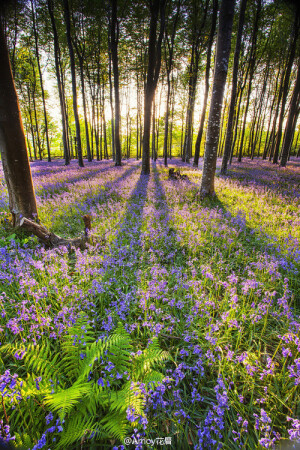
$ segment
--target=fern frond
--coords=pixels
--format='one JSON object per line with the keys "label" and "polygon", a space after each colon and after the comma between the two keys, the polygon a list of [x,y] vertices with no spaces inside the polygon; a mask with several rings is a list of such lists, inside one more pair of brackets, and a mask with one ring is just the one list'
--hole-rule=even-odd
{"label": "fern frond", "polygon": [[143,378],[143,382],[147,385],[152,383],[155,385],[157,385],[159,383],[161,383],[165,376],[161,373],[160,372],[153,370],[148,371],[146,374]]}
{"label": "fern frond", "polygon": [[40,345],[38,344],[36,345],[30,344],[25,348],[24,344],[7,344],[4,346],[0,347],[0,351],[10,355],[18,354],[25,352],[22,361],[22,363],[28,372],[34,372],[40,376],[54,379],[59,372],[59,354],[53,355],[50,348],[49,343],[45,343]]}
{"label": "fern frond", "polygon": [[100,424],[110,437],[113,437],[118,440],[123,441],[130,429],[130,426],[126,417],[126,413],[120,414],[116,412],[112,413],[108,413],[105,418],[100,421]]}
{"label": "fern frond", "polygon": [[84,383],[76,382],[70,387],[66,389],[62,389],[54,394],[45,396],[45,404],[49,406],[52,411],[58,411],[61,419],[63,419],[81,400],[84,396],[88,395],[91,391],[91,383]]}
{"label": "fern frond", "polygon": [[168,352],[161,350],[159,346],[158,339],[153,337],[153,342],[144,350],[142,354],[135,357],[134,364],[133,378],[136,380],[144,381],[144,378],[154,365],[165,360],[169,358]]}
{"label": "fern frond", "polygon": [[98,439],[103,439],[108,437],[107,433],[104,429],[93,417],[87,420],[86,417],[79,413],[78,413],[69,420],[67,425],[64,429],[64,431],[57,445],[57,449],[63,448],[64,449],[68,448],[72,444],[79,441],[88,440],[94,437]]}
{"label": "fern frond", "polygon": [[110,394],[110,411],[126,412],[128,407],[133,407],[137,414],[143,414],[143,409],[145,405],[145,399],[142,393],[138,384],[130,382],[127,382],[121,390],[112,392]]}
{"label": "fern frond", "polygon": [[117,370],[123,372],[128,369],[128,366],[130,362],[130,352],[132,348],[131,340],[129,335],[123,327],[119,326],[110,337],[93,343],[86,349],[86,357],[81,361],[80,368],[80,375],[81,379],[85,379],[89,373],[93,368],[95,362],[101,360],[106,352],[109,356],[109,360],[114,363]]}
{"label": "fern frond", "polygon": [[79,316],[75,324],[71,327],[69,327],[67,332],[61,339],[61,351],[62,355],[60,369],[68,378],[70,381],[75,379],[80,375],[81,361],[80,353],[86,353],[86,349],[94,340],[92,327],[82,312]]}

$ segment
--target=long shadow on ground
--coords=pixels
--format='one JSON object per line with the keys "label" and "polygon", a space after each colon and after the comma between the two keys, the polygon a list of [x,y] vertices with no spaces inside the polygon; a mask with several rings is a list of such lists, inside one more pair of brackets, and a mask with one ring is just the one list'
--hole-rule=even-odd
{"label": "long shadow on ground", "polygon": [[100,329],[107,333],[116,325],[117,321],[122,320],[126,323],[126,317],[133,312],[136,300],[137,284],[137,275],[140,265],[140,258],[142,249],[141,240],[141,233],[143,218],[143,211],[147,196],[147,191],[149,180],[149,176],[141,175],[127,203],[125,214],[118,226],[114,241],[111,243],[110,254],[103,260],[103,275],[101,281],[94,283],[95,292],[99,294],[97,303],[98,305]]}
{"label": "long shadow on ground", "polygon": [[37,195],[43,199],[51,198],[55,195],[59,195],[62,192],[69,190],[70,185],[77,185],[75,184],[84,181],[82,180],[88,181],[99,176],[100,174],[113,169],[114,166],[110,165],[109,166],[101,168],[91,170],[88,172],[84,170],[81,174],[77,174],[71,177],[69,177],[62,181],[58,180],[52,181],[51,180],[43,183],[37,191]]}
{"label": "long shadow on ground", "polygon": [[99,191],[93,195],[87,193],[81,200],[77,200],[67,205],[65,209],[60,212],[55,218],[52,223],[51,230],[54,232],[64,232],[66,221],[69,225],[69,232],[71,236],[78,233],[82,228],[80,217],[85,214],[90,213],[92,208],[102,204],[106,202],[108,198],[113,198],[116,202],[121,198],[117,191],[122,182],[134,172],[140,165],[133,165],[128,168],[121,176],[116,179],[108,181],[105,185],[103,185]]}

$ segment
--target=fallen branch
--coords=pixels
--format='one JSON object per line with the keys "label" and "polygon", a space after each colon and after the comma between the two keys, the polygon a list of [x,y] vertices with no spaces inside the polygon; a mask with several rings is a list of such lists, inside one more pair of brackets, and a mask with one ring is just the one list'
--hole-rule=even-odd
{"label": "fallen branch", "polygon": [[23,217],[20,222],[20,227],[27,231],[29,233],[34,235],[38,237],[39,239],[46,247],[51,248],[62,246],[66,246],[70,249],[72,247],[84,249],[87,243],[91,243],[98,239],[88,233],[91,229],[91,216],[83,216],[85,227],[84,235],[78,238],[70,239],[66,239],[59,236],[53,233],[48,230],[43,226],[27,218]]}

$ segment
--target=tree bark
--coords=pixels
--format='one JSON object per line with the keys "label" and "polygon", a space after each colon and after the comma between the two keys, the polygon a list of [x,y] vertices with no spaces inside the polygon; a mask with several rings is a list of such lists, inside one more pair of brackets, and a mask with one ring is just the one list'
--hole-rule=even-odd
{"label": "tree bark", "polygon": [[87,117],[86,98],[85,89],[84,74],[83,61],[83,57],[82,53],[80,56],[78,53],[78,57],[80,69],[80,75],[81,85],[82,97],[84,113],[85,128],[86,136],[87,156],[88,162],[91,162],[93,158],[92,157],[90,143],[89,134],[89,130]]}
{"label": "tree bark", "polygon": [[245,19],[245,15],[247,0],[242,0],[240,7],[239,19],[238,28],[234,58],[233,70],[232,79],[232,87],[230,104],[228,116],[225,145],[224,152],[222,160],[221,173],[222,175],[226,174],[228,161],[230,154],[232,142],[233,130],[234,114],[236,105],[237,93],[237,85],[238,77],[239,61],[241,45],[244,23]]}
{"label": "tree bark", "polygon": [[60,62],[59,64],[60,53],[58,37],[53,10],[53,0],[47,0],[48,9],[52,26],[54,47],[55,67],[56,73],[57,83],[59,94],[60,105],[62,121],[62,134],[64,150],[65,165],[68,165],[70,162],[69,149],[67,137],[67,123],[64,104],[64,95],[62,90],[62,86],[60,72]]}
{"label": "tree bark", "polygon": [[243,123],[241,131],[241,140],[239,146],[239,150],[238,161],[241,162],[242,158],[244,138],[246,127],[246,122],[248,110],[250,102],[250,98],[254,73],[256,58],[257,35],[259,27],[259,20],[261,12],[261,0],[257,0],[257,7],[254,24],[253,31],[251,38],[251,46],[249,62],[249,80],[247,97]]}
{"label": "tree bark", "polygon": [[51,156],[49,140],[48,127],[48,122],[46,108],[45,96],[44,89],[42,74],[40,62],[39,52],[38,45],[38,35],[36,22],[34,1],[32,0],[31,1],[32,14],[33,24],[33,29],[34,33],[35,45],[36,56],[39,74],[41,89],[44,115],[45,129],[47,148],[47,152],[48,162],[51,162]]}
{"label": "tree bark", "polygon": [[70,15],[69,4],[68,0],[64,0],[63,5],[64,3],[64,15],[66,27],[67,40],[69,52],[71,72],[72,83],[73,105],[73,109],[75,122],[76,132],[77,149],[78,155],[78,162],[80,167],[84,167],[82,152],[80,126],[78,111],[77,102],[77,88],[76,81],[75,62],[74,53],[71,35],[71,30]]}
{"label": "tree bark", "polygon": [[216,166],[218,145],[220,126],[220,119],[225,85],[226,81],[231,42],[232,27],[234,12],[235,0],[222,0],[219,16],[219,26],[217,42],[214,77],[211,101],[206,140],[203,170],[200,191],[200,198],[210,195],[215,195],[214,182]]}
{"label": "tree bark", "polygon": [[296,81],[293,92],[290,107],[286,125],[284,141],[283,141],[281,161],[280,162],[280,166],[285,167],[288,159],[289,151],[293,141],[295,127],[293,126],[296,122],[297,117],[299,112],[300,90],[300,58],[298,64],[298,69]]}
{"label": "tree bark", "polygon": [[289,50],[289,54],[284,81],[281,107],[278,124],[274,151],[273,158],[273,164],[278,164],[278,159],[279,151],[282,135],[282,130],[286,103],[288,95],[289,87],[290,76],[294,59],[295,57],[297,41],[299,33],[299,25],[300,11],[300,7],[298,6],[296,13],[292,31],[291,36],[291,41]]}
{"label": "tree bark", "polygon": [[200,124],[196,141],[195,148],[195,153],[194,157],[193,166],[198,167],[199,162],[200,150],[204,127],[205,118],[207,106],[208,97],[209,89],[209,81],[211,62],[211,54],[214,37],[216,29],[217,18],[218,12],[218,0],[213,0],[213,11],[212,20],[209,38],[207,46],[207,55],[205,77],[205,90],[202,110],[201,115]]}
{"label": "tree bark", "polygon": [[[143,142],[142,165],[142,174],[146,175],[150,173],[150,140],[151,118],[152,103],[161,67],[161,47],[165,25],[165,4],[166,0],[153,0],[150,4],[150,25],[148,49],[148,65],[144,99],[144,131]],[[157,35],[157,25],[159,15],[160,17],[160,28],[158,38]]]}
{"label": "tree bark", "polygon": [[112,9],[111,16],[111,39],[110,43],[111,47],[111,54],[113,70],[114,80],[115,107],[115,127],[114,131],[115,143],[115,166],[121,166],[122,164],[121,146],[120,139],[120,107],[119,84],[119,75],[118,52],[119,30],[119,25],[117,17],[117,0],[111,0]]}
{"label": "tree bark", "polygon": [[[165,121],[164,144],[164,164],[167,168],[168,146],[168,137],[169,125],[170,103],[170,99],[171,85],[170,76],[173,66],[173,61],[174,45],[176,29],[180,10],[180,0],[179,0],[177,4],[177,10],[174,19],[172,28],[171,39],[169,40],[167,33],[167,28],[166,26],[165,41],[165,56],[167,79],[167,91],[166,106]],[[168,56],[167,53],[167,47],[168,49]]]}
{"label": "tree bark", "polygon": [[36,202],[27,150],[25,137],[18,100],[9,59],[9,56],[0,15],[0,65],[1,69],[0,74],[0,142],[1,156],[4,174],[9,196],[9,204],[12,217],[13,226],[19,225],[21,218],[24,217],[36,220],[38,219]]}

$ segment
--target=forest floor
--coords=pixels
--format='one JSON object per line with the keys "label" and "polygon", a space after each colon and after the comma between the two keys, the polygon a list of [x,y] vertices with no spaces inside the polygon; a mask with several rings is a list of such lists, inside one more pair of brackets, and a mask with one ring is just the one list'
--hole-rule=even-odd
{"label": "forest floor", "polygon": [[197,196],[201,175],[200,171],[178,160],[169,160],[169,167],[178,167],[190,179],[181,181],[168,180],[168,171],[160,160],[153,164],[150,176],[140,176],[141,162],[133,160],[125,161],[123,167],[115,167],[112,161],[86,163],[85,168],[79,169],[75,160],[66,168],[62,161],[31,163],[41,223],[63,237],[77,237],[83,230],[82,215],[92,215],[92,232],[100,237],[98,243],[70,253],[66,248],[46,250],[34,239],[11,230],[7,223],[8,200],[4,180],[0,186],[0,214],[3,231],[0,240],[0,433],[6,442],[12,437],[25,448],[78,449],[109,448],[240,449],[270,448],[289,439],[300,439],[300,323],[299,316],[300,290],[300,161],[292,160],[284,170],[260,160],[245,159],[242,163],[233,163],[226,177],[216,176],[216,199],[199,202]]}

